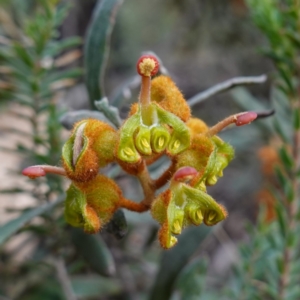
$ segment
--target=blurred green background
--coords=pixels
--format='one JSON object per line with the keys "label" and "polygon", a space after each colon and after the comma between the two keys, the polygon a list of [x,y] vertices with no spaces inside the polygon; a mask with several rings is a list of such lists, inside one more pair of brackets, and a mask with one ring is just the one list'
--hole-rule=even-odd
{"label": "blurred green background", "polygon": [[[182,291],[189,288],[202,293],[205,285],[217,289],[222,287],[225,278],[230,274],[232,264],[238,262],[237,243],[249,239],[244,227],[247,221],[254,222],[257,215],[257,196],[264,182],[258,151],[269,142],[267,133],[262,130],[265,120],[261,120],[250,126],[229,129],[220,135],[226,141],[231,143],[236,149],[236,158],[226,170],[223,178],[209,191],[216,200],[226,206],[230,216],[210,235],[204,230],[189,233],[194,242],[182,243],[182,253],[168,251],[163,254],[155,238],[157,226],[151,219],[148,213],[139,215],[125,212],[128,224],[128,232],[123,239],[118,240],[106,231],[100,233],[115,263],[110,274],[104,274],[101,259],[105,261],[105,254],[98,259],[102,241],[95,247],[97,255],[93,257],[93,242],[67,228],[64,233],[68,238],[56,247],[49,257],[47,247],[55,243],[42,236],[38,237],[20,232],[0,248],[0,299],[66,299],[63,285],[64,271],[69,273],[75,299],[181,299]],[[267,42],[251,21],[246,6],[242,0],[171,0],[159,1],[125,0],[118,12],[111,39],[109,56],[105,76],[105,89],[108,99],[114,98],[124,84],[135,75],[135,63],[143,51],[153,51],[158,55],[171,76],[187,99],[200,92],[218,83],[237,76],[253,76],[273,73],[271,62],[260,54],[260,48]],[[237,88],[212,97],[208,100],[193,107],[193,115],[212,125],[229,115],[244,110],[242,101],[251,101],[251,95],[270,109],[269,96],[270,83],[266,83],[241,89]],[[58,29],[57,40],[75,36],[84,37],[97,1],[90,0],[63,1],[71,6],[68,15]],[[81,76],[74,84],[64,89],[55,102],[60,111],[73,111],[90,107],[86,89]],[[0,161],[4,161],[0,173],[0,188],[28,185],[28,181],[10,170],[21,170],[28,162],[0,149]],[[22,209],[41,203],[26,194],[0,194],[0,225],[15,217]],[[18,26],[22,13],[34,19],[34,13],[27,8],[36,1],[22,0],[0,1],[0,12],[1,34],[5,36],[10,17]],[[10,113],[17,109],[7,96],[0,100],[1,111],[0,124],[1,146],[16,147],[19,140],[6,128],[12,123],[22,128],[23,124]],[[135,180],[119,174],[116,178],[128,195],[141,199],[141,191]],[[124,97],[119,108],[123,118],[131,103],[137,101],[139,87],[133,87]],[[61,70],[83,66],[82,56]],[[66,227],[61,217],[62,207],[56,213],[59,226]],[[66,261],[52,261],[57,253]],[[21,13],[13,11],[17,4]],[[64,130],[63,139],[67,139],[68,133]],[[37,219],[34,224],[37,228],[41,220]],[[74,49],[82,51],[82,45]],[[211,299],[208,294],[205,299]]]}

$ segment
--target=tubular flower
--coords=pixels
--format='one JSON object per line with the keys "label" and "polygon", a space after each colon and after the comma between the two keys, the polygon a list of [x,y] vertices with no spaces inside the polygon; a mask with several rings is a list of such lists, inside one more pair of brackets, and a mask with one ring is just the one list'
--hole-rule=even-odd
{"label": "tubular flower", "polygon": [[[40,165],[29,167],[23,170],[23,174],[33,179],[51,173],[68,177],[72,182],[68,190],[65,205],[65,219],[70,225],[83,228],[86,233],[96,233],[109,221],[118,208],[124,208],[138,212],[150,210],[153,217],[161,226],[159,233],[159,240],[162,247],[167,249],[178,243],[175,235],[179,235],[185,227],[203,224],[211,226],[225,219],[227,215],[226,209],[215,201],[207,192],[206,187],[217,183],[218,178],[223,176],[223,171],[234,157],[234,150],[230,145],[219,138],[216,134],[230,124],[245,125],[254,120],[257,116],[253,111],[233,115],[211,127],[207,126],[204,121],[191,117],[190,107],[173,81],[168,76],[157,76],[152,80],[159,70],[158,60],[153,55],[145,55],[138,60],[137,70],[141,78],[141,90],[138,102],[132,105],[128,118],[118,130],[99,120],[89,119],[76,123],[70,137],[66,142],[62,150],[62,167]],[[116,182],[99,173],[100,169],[113,162],[118,163],[127,173],[137,177],[144,191],[144,199],[138,203],[124,197]],[[148,167],[164,155],[169,158],[171,163],[168,169],[158,178],[154,180],[149,174]],[[156,196],[156,191],[167,185],[164,192]]]}
{"label": "tubular flower", "polygon": [[[177,235],[181,233],[182,229],[190,225],[199,225],[204,222],[207,226],[212,226],[226,218],[227,214],[225,208],[213,200],[213,198],[200,188],[195,188],[184,182],[182,180],[178,174],[186,171],[187,167],[183,167],[176,172],[171,182],[170,188],[158,196],[153,203],[151,210],[152,216],[161,224],[161,228],[159,232],[159,240],[162,247],[167,249],[173,247],[177,242],[177,238],[173,235]],[[184,176],[189,178],[190,174],[189,173],[192,168],[188,168],[188,172]],[[193,177],[196,172],[195,168],[192,173]]]}
{"label": "tubular flower", "polygon": [[[116,156],[121,162],[130,163],[139,163],[143,158],[164,152],[168,155],[173,156],[185,150],[190,145],[190,137],[189,130],[184,122],[190,117],[190,111],[188,106],[181,93],[171,79],[164,76],[159,76],[151,82],[151,76],[155,75],[158,70],[156,67],[158,63],[156,58],[152,56],[146,56],[140,58],[137,65],[137,69],[142,78],[142,85],[139,104],[132,107],[130,116],[119,130],[120,139],[116,151]],[[148,70],[146,73],[144,69]]]}

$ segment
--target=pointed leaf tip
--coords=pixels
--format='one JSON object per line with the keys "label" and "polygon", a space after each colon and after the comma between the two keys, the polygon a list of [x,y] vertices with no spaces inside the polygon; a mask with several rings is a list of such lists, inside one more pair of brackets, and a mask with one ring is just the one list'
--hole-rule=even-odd
{"label": "pointed leaf tip", "polygon": [[22,174],[32,179],[33,179],[44,176],[46,175],[46,171],[41,167],[37,166],[32,166],[25,168],[22,172]]}
{"label": "pointed leaf tip", "polygon": [[251,112],[247,112],[237,115],[236,118],[235,122],[236,126],[242,126],[250,123],[257,118],[257,113],[250,111]]}

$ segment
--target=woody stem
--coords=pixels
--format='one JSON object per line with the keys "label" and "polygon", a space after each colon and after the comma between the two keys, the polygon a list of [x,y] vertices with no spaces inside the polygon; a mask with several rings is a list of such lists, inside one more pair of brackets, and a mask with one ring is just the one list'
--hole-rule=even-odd
{"label": "woody stem", "polygon": [[154,181],[154,185],[156,189],[158,189],[164,186],[172,177],[176,171],[176,160],[174,159],[168,169],[158,178]]}
{"label": "woody stem", "polygon": [[139,203],[133,201],[129,199],[123,198],[121,198],[120,201],[120,206],[123,208],[125,208],[131,211],[140,212],[144,212],[148,210],[149,210],[149,206],[148,206],[144,204],[143,205],[143,201]]}
{"label": "woody stem", "polygon": [[145,198],[144,199],[141,203],[146,206],[150,207],[154,199],[155,193],[155,187],[152,178],[151,178],[147,168],[146,165],[145,161],[143,161],[143,165],[138,174],[137,177],[138,178],[143,189],[144,194]]}
{"label": "woody stem", "polygon": [[249,111],[250,112],[244,112],[229,116],[212,127],[206,132],[207,137],[211,137],[217,134],[225,128],[231,124],[234,123],[238,126],[240,126],[248,124],[257,118],[257,113]]}

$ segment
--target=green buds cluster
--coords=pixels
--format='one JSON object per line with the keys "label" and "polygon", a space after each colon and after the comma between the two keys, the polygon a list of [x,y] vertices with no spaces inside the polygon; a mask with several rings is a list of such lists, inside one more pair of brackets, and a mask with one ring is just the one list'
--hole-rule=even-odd
{"label": "green buds cluster", "polygon": [[149,156],[165,152],[167,155],[172,156],[176,155],[189,147],[190,143],[190,134],[188,128],[182,120],[176,116],[160,107],[155,103],[150,103],[148,108],[153,115],[154,122],[150,125],[144,125],[141,113],[141,108],[139,107],[136,113],[127,119],[127,120],[120,129],[120,137],[117,152],[117,158],[122,161],[130,163],[138,163],[142,158],[142,156]]}
{"label": "green buds cluster", "polygon": [[174,235],[180,234],[183,229],[188,226],[193,225],[197,226],[203,223],[209,226],[212,226],[226,218],[227,213],[223,206],[215,202],[215,200],[205,192],[200,189],[192,187],[188,184],[180,182],[176,182],[172,181],[170,189],[169,189],[158,196],[152,204],[151,212],[154,219],[155,219],[161,224],[161,228],[159,232],[159,240],[162,247],[167,249],[173,246],[177,243],[177,239]]}
{"label": "green buds cluster", "polygon": [[[155,56],[147,55],[140,58],[137,65],[137,70],[141,77],[141,90],[138,103],[132,105],[128,118],[118,130],[101,121],[90,119],[81,121],[75,125],[70,137],[65,144],[62,151],[63,168],[42,165],[29,167],[24,170],[23,174],[33,179],[51,173],[67,176],[72,182],[68,190],[65,205],[65,220],[73,226],[82,228],[88,233],[96,233],[111,219],[115,211],[119,208],[124,208],[138,212],[143,212],[151,209],[152,216],[160,223],[159,238],[160,243],[163,248],[170,248],[178,242],[175,235],[179,235],[185,227],[193,225],[197,226],[203,223],[209,226],[214,225],[227,217],[226,209],[216,202],[207,192],[206,187],[217,183],[218,178],[223,176],[223,170],[233,158],[234,152],[232,147],[216,136],[219,131],[230,124],[234,123],[238,126],[247,124],[256,118],[256,114],[252,112],[243,113],[231,116],[210,128],[201,120],[191,117],[190,108],[175,84],[168,76],[158,76],[151,81],[151,76],[155,76],[159,69],[159,64]],[[136,176],[140,182],[144,192],[144,199],[138,203],[123,197],[121,190],[115,182],[100,173],[101,169],[112,162],[117,163],[129,174]],[[164,155],[170,158],[171,164],[168,170],[155,180],[150,177],[147,167]],[[169,183],[165,191],[155,197],[156,191]]]}
{"label": "green buds cluster", "polygon": [[173,246],[177,243],[177,239],[174,235],[180,234],[183,228],[192,225],[199,226],[202,222],[208,226],[212,226],[226,218],[227,213],[224,207],[216,202],[212,197],[207,194],[206,186],[216,184],[218,177],[223,176],[223,170],[233,158],[233,148],[217,137],[207,138],[203,133],[196,137],[191,137],[194,142],[190,147],[177,156],[177,170],[171,181],[170,188],[158,196],[153,203],[151,209],[152,216],[161,224],[161,228],[159,232],[159,238],[161,246],[167,249]]}

